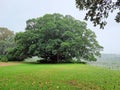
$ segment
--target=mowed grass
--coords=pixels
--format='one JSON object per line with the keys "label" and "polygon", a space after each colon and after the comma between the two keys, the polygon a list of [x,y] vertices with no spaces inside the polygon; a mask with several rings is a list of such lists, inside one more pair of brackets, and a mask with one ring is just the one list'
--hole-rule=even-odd
{"label": "mowed grass", "polygon": [[0,67],[0,90],[120,90],[120,71],[115,71],[102,68],[94,67],[89,65],[77,64],[26,64],[25,63],[21,64],[12,66],[8,66]]}

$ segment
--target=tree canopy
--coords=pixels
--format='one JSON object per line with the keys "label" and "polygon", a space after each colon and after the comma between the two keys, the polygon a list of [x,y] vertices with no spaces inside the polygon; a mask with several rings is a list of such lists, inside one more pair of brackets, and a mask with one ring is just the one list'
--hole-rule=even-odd
{"label": "tree canopy", "polygon": [[0,27],[0,41],[3,40],[10,39],[12,35],[13,37],[14,33],[14,32],[6,28]]}
{"label": "tree canopy", "polygon": [[6,28],[0,27],[0,55],[5,55],[8,48],[13,47],[14,47],[13,42],[14,32]]}
{"label": "tree canopy", "polygon": [[74,57],[75,57],[79,60],[83,59],[93,61],[91,60],[96,60],[96,56],[99,56],[100,54],[100,50],[102,50],[102,46],[99,45],[96,39],[96,36],[94,32],[89,29],[87,29],[87,24],[84,22],[77,20],[71,16],[69,15],[64,16],[60,14],[55,14],[47,14],[42,17],[30,19],[26,22],[26,31],[17,33],[15,37],[16,46],[11,54],[25,58],[28,57],[34,56],[38,56],[44,58],[45,62],[51,63],[49,62],[55,63],[64,62],[68,62]]}
{"label": "tree canopy", "polygon": [[91,20],[89,21],[93,22],[94,26],[99,25],[100,25],[100,28],[104,28],[104,27],[107,23],[105,19],[108,18],[110,12],[112,12],[116,10],[117,10],[118,13],[117,14],[115,17],[116,22],[120,23],[120,0],[76,0],[76,7],[80,9],[81,10],[87,10],[86,17],[85,15],[85,20]]}

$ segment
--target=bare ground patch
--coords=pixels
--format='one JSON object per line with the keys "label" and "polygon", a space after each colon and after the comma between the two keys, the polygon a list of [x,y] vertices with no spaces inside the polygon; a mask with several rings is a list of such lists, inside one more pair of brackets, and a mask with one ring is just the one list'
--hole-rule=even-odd
{"label": "bare ground patch", "polygon": [[85,90],[89,90],[87,89],[92,90],[100,90],[100,87],[91,82],[87,83],[89,82],[85,83],[87,82],[79,82],[72,80],[70,81],[68,81],[67,84],[71,85],[69,86],[77,87],[75,88],[82,90],[80,89]]}
{"label": "bare ground patch", "polygon": [[20,62],[0,62],[0,67],[3,66],[8,66],[21,64]]}

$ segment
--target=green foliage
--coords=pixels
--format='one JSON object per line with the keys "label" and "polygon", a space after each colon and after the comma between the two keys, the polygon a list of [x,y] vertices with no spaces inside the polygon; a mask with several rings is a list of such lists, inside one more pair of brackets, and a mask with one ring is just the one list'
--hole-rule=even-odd
{"label": "green foliage", "polygon": [[14,32],[11,32],[13,31],[6,29],[8,28],[0,28],[0,55],[6,55],[7,53],[7,51],[9,48],[13,48],[15,46],[14,39]]}
{"label": "green foliage", "polygon": [[[21,53],[19,52],[20,48],[13,47],[15,48],[9,48],[8,51],[7,56],[9,61],[23,61],[26,57],[19,55],[18,53]],[[14,53],[15,51],[16,53]]]}
{"label": "green foliage", "polygon": [[1,62],[8,62],[8,58],[5,56],[1,56],[0,59]]}
{"label": "green foliage", "polygon": [[116,10],[118,11],[118,12],[115,18],[116,22],[118,22],[119,24],[120,20],[120,0],[115,0],[117,1],[111,0],[76,0],[76,7],[80,9],[81,10],[87,10],[86,17],[85,15],[85,20],[89,20],[88,19],[93,22],[94,26],[99,25],[100,25],[100,28],[104,28],[104,26],[108,23],[104,20],[106,20],[106,18],[108,18],[110,12],[112,12]]}
{"label": "green foliage", "polygon": [[7,40],[5,39],[9,40],[8,39],[10,40],[12,38],[10,37],[14,35],[14,32],[6,28],[0,27],[0,41],[3,40]]}
{"label": "green foliage", "polygon": [[86,27],[87,26],[85,22],[82,22],[76,19],[69,15],[64,16],[59,14],[47,14],[42,17],[41,17],[35,19],[31,19],[27,21],[26,31],[24,32],[17,33],[15,37],[15,41],[17,45],[14,49],[12,53],[13,56],[19,56],[23,58],[35,56],[40,56],[38,57],[44,58],[45,62],[49,62],[55,63],[66,62],[68,60],[72,60],[73,57],[75,57],[79,59],[90,60],[92,60],[91,61],[95,59],[95,56],[99,56],[100,54],[99,52],[102,48],[98,43],[96,40],[96,36],[95,33]]}

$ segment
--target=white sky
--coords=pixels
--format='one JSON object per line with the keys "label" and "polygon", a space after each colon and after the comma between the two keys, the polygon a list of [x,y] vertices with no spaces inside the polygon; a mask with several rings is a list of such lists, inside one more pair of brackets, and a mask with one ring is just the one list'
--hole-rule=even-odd
{"label": "white sky", "polygon": [[[48,13],[59,13],[65,15],[70,15],[77,19],[82,20],[83,20],[85,13],[84,11],[80,11],[76,8],[75,4],[75,0],[0,0],[0,27],[7,27],[7,28],[16,32],[24,31],[26,20],[33,18],[39,17],[44,15]],[[87,22],[88,26],[91,30],[95,31],[97,36],[97,40],[99,41],[100,45],[101,45],[105,48],[104,49],[103,53],[113,53],[120,54],[120,40],[119,42],[120,36],[120,22],[119,24],[114,21],[115,14],[113,13],[114,14],[110,14],[110,16],[108,20],[108,23],[104,30],[99,29],[99,25],[98,27],[92,27],[94,26],[90,23],[92,22]]]}

